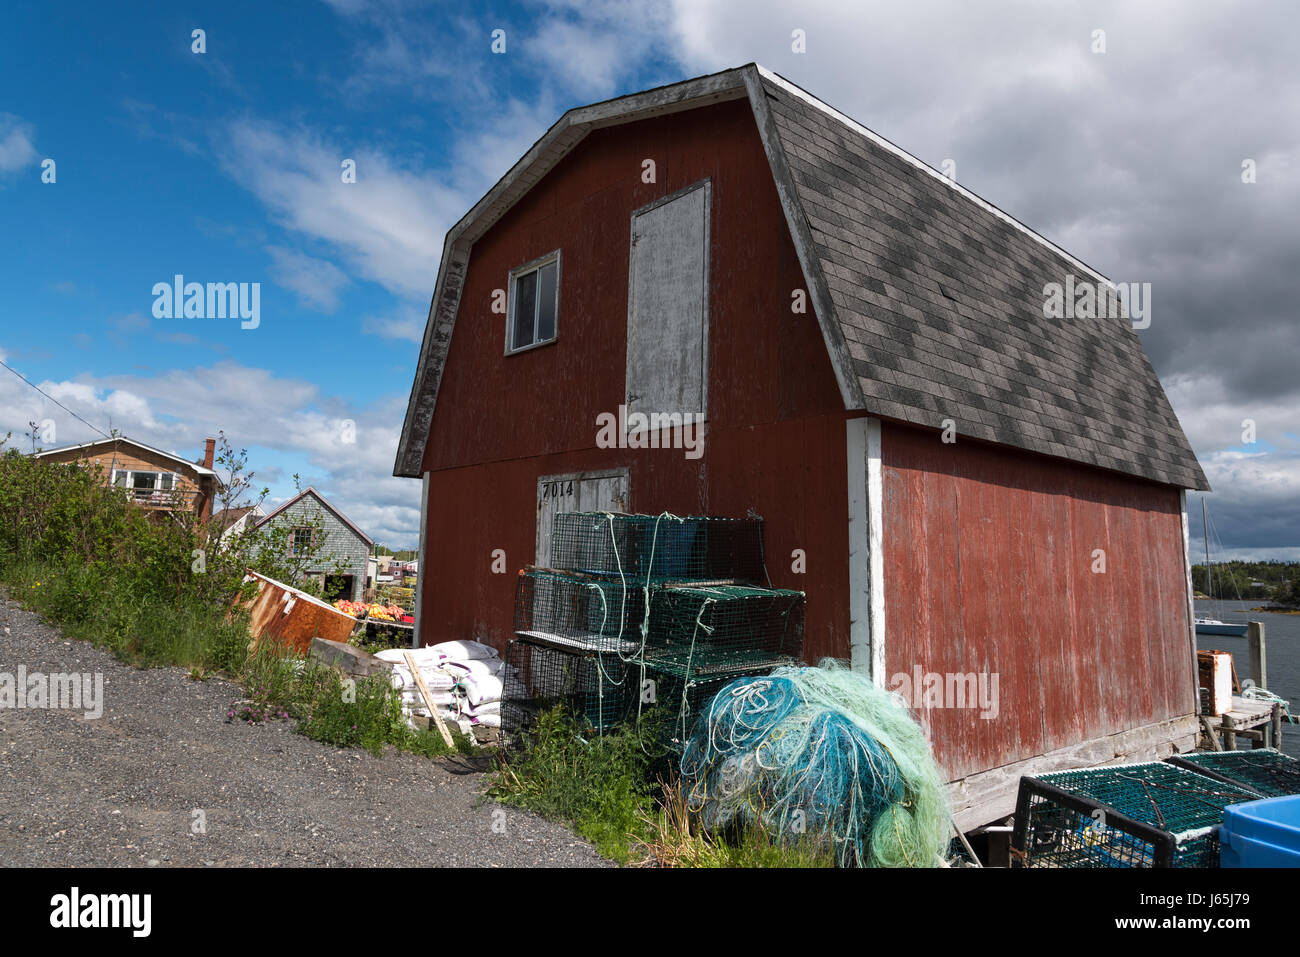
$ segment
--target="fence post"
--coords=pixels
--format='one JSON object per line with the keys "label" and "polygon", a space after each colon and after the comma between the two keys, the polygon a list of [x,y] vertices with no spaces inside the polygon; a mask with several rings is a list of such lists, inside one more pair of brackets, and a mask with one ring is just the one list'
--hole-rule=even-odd
{"label": "fence post", "polygon": [[1257,687],[1264,689],[1268,689],[1265,631],[1264,623],[1259,621],[1249,621],[1248,626],[1248,632],[1247,636],[1249,651],[1251,677]]}

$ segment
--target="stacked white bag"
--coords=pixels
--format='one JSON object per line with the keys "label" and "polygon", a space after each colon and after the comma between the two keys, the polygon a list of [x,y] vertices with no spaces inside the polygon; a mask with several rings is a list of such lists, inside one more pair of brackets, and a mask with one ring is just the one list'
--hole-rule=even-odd
{"label": "stacked white bag", "polygon": [[[446,642],[409,651],[444,721],[455,721],[465,730],[476,724],[500,728],[500,709],[507,666],[491,646],[472,640]],[[428,716],[429,712],[401,649],[390,649],[377,653],[379,659],[393,663],[393,684],[400,692],[404,711],[411,716],[419,715]]]}

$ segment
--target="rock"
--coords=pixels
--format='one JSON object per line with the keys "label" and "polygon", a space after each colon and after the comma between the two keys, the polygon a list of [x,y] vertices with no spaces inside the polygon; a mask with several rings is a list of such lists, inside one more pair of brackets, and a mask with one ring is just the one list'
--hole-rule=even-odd
{"label": "rock", "polygon": [[346,643],[315,637],[311,642],[309,649],[309,656],[326,664],[337,668],[354,677],[364,677],[376,674],[391,672],[393,666],[354,646]]}

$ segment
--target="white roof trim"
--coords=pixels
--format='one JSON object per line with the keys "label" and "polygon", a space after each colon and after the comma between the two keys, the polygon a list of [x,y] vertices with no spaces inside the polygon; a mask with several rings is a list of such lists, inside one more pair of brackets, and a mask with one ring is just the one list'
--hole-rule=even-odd
{"label": "white roof trim", "polygon": [[766,79],[790,94],[806,102],[922,171],[940,181],[979,206],[1025,234],[1105,285],[1113,287],[1113,283],[1094,269],[1076,258],[1037,232],[906,151],[832,107],[805,90],[757,63],[758,72]]}
{"label": "white roof trim", "polygon": [[111,445],[115,443],[123,443],[137,447],[171,459],[181,463],[193,469],[201,475],[215,476],[217,472],[202,465],[190,461],[174,453],[168,452],[135,440],[120,436],[116,438],[101,439],[42,451],[35,453],[33,457],[37,458],[100,445]]}

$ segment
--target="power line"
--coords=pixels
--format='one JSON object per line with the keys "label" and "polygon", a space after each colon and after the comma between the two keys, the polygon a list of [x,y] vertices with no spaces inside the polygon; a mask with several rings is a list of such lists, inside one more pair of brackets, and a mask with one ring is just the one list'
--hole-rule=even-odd
{"label": "power line", "polygon": [[91,423],[28,380],[19,372],[0,359],[0,365],[12,373],[43,396],[84,424],[106,438],[112,438],[112,436]]}

